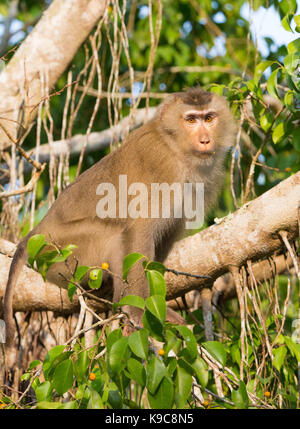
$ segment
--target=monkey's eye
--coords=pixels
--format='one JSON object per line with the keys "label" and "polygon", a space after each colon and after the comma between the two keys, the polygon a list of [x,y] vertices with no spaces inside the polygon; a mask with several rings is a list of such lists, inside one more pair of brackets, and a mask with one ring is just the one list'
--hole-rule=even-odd
{"label": "monkey's eye", "polygon": [[196,123],[196,118],[192,117],[188,117],[187,119],[186,117],[186,121],[190,124],[192,124]]}
{"label": "monkey's eye", "polygon": [[212,122],[213,118],[213,116],[208,114],[208,115],[205,116],[205,122]]}

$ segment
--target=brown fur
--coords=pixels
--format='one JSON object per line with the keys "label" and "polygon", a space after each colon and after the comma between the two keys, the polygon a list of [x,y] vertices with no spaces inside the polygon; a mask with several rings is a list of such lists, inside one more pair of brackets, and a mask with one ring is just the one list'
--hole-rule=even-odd
{"label": "brown fur", "polygon": [[[14,286],[21,270],[28,257],[26,248],[28,240],[31,235],[40,233],[45,234],[47,240],[61,246],[74,243],[78,247],[68,261],[73,269],[77,260],[79,265],[98,266],[103,262],[109,262],[111,272],[121,275],[123,257],[132,252],[141,252],[152,260],[163,260],[175,239],[181,231],[185,219],[140,219],[119,219],[100,219],[96,214],[96,205],[99,200],[95,190],[100,183],[109,182],[115,185],[118,199],[118,179],[120,174],[126,174],[128,178],[128,186],[135,182],[143,182],[149,190],[151,183],[204,182],[206,208],[210,206],[215,199],[222,180],[223,161],[227,147],[232,145],[236,130],[233,118],[226,102],[222,98],[198,88],[195,88],[169,96],[159,108],[153,120],[131,133],[122,146],[105,157],[84,173],[61,193],[45,217],[36,228],[21,241],[12,262],[4,302],[4,315],[7,327],[7,339],[9,344],[13,335],[12,299]],[[217,116],[217,125],[211,128],[210,137],[214,144],[215,153],[209,157],[200,158],[191,152],[191,143],[186,130],[181,126],[184,112],[193,108],[202,109],[215,109]],[[129,274],[129,285],[125,291],[123,282],[114,277],[112,299],[116,302],[125,294],[136,294],[144,297],[148,296],[148,287],[140,264],[136,264]],[[60,273],[70,278],[70,274],[63,263],[56,263],[50,269],[46,278],[62,287],[67,287]],[[131,310],[131,315],[137,321],[141,320],[139,310]]]}

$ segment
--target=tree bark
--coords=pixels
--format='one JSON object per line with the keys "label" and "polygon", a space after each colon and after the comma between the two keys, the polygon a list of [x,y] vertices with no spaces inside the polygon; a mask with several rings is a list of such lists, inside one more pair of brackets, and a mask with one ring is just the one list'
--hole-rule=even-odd
{"label": "tree bark", "polygon": [[25,129],[38,112],[36,108],[43,97],[43,81],[41,74],[45,79],[50,90],[64,71],[81,45],[88,36],[105,10],[108,0],[54,0],[38,22],[34,29],[21,45],[0,75],[0,151],[10,146],[11,142],[10,136],[16,140],[18,125],[16,121],[21,122]]}
{"label": "tree bark", "polygon": [[[164,263],[166,267],[195,274],[209,275],[212,283],[232,266],[242,267],[248,260],[255,261],[271,256],[275,252],[285,247],[278,233],[282,231],[287,231],[289,240],[293,240],[299,236],[298,221],[298,208],[300,201],[300,171],[271,189],[259,197],[242,207],[234,213],[227,216],[220,224],[216,224],[194,235],[175,243]],[[189,277],[175,275],[168,272],[165,276],[167,284],[167,299],[174,298],[193,289],[200,289],[205,286],[207,281]]]}
{"label": "tree bark", "polygon": [[[184,294],[191,290],[206,287],[211,287],[213,282],[220,276],[228,271],[231,266],[240,267],[249,260],[254,261],[265,258],[285,248],[278,234],[281,231],[287,231],[290,240],[294,240],[299,235],[298,224],[298,207],[300,199],[300,171],[227,217],[219,225],[214,225],[194,235],[175,243],[165,262],[166,267],[185,272],[212,276],[210,281],[168,273],[164,274],[167,284],[167,299],[171,299]],[[37,310],[49,310],[61,312],[72,312],[78,310],[78,302],[69,303],[67,292],[50,283],[44,283],[40,275],[29,268],[25,267],[16,288],[14,299],[14,311]],[[4,294],[11,258],[7,255],[12,255],[16,246],[2,239],[0,239],[0,297]],[[99,305],[95,302],[95,308]]]}

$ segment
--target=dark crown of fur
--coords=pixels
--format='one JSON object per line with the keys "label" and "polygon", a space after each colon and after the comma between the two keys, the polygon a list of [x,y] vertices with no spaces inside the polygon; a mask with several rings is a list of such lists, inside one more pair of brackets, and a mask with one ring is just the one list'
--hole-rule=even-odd
{"label": "dark crown of fur", "polygon": [[177,93],[178,97],[186,104],[191,105],[205,105],[211,102],[213,95],[199,87],[193,87],[195,88],[190,88],[188,89],[184,92]]}

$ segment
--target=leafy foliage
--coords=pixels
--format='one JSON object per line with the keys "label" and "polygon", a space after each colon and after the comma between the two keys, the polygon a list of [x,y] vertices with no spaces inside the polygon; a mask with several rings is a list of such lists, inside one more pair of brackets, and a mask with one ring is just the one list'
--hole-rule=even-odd
{"label": "leafy foliage", "polygon": [[[166,322],[165,283],[160,271],[153,270],[153,263],[144,264],[146,278],[150,281],[150,296],[145,300],[136,296],[126,296],[118,303],[119,311],[122,305],[134,305],[144,310],[143,328],[136,330],[128,336],[123,336],[121,329],[111,331],[108,326],[105,330],[105,339],[101,330],[97,332],[92,348],[86,350],[83,339],[79,339],[73,346],[60,345],[49,350],[43,362],[33,361],[21,379],[31,381],[35,393],[38,409],[65,408],[97,409],[110,408],[138,408],[149,407],[157,409],[206,407],[224,408],[251,408],[258,402],[264,403],[270,392],[278,384],[289,382],[289,392],[280,393],[288,405],[295,408],[297,400],[297,384],[293,376],[300,360],[300,345],[295,343],[289,336],[280,335],[277,339],[272,358],[265,367],[266,373],[263,378],[257,374],[254,363],[255,349],[262,347],[260,330],[253,329],[252,345],[248,344],[248,367],[244,369],[244,374],[247,378],[247,384],[238,378],[241,361],[239,329],[227,330],[227,339],[222,342],[216,341],[204,341],[201,325],[202,316],[197,309],[192,315],[195,322],[193,330],[186,326],[179,326]],[[217,390],[215,377],[213,373],[214,361],[228,380],[227,387],[224,391],[224,399],[217,396],[215,401],[200,400],[193,392],[197,385],[205,392],[208,399]],[[43,237],[37,235],[32,237],[29,245],[31,256],[36,254],[36,259],[41,257],[40,250],[48,244],[43,241]],[[276,334],[272,334],[273,316],[268,321],[271,341]],[[132,254],[124,259],[141,263],[141,259]],[[77,267],[77,271],[81,276],[88,271],[88,267]],[[160,350],[155,343],[157,337],[161,341]],[[151,277],[147,276],[147,266],[151,267]],[[271,401],[275,406],[277,401],[275,393]],[[124,262],[124,275],[128,270],[128,264]],[[62,398],[67,393],[68,401]],[[130,394],[134,391],[134,401]],[[232,389],[227,388],[232,382]]]}

